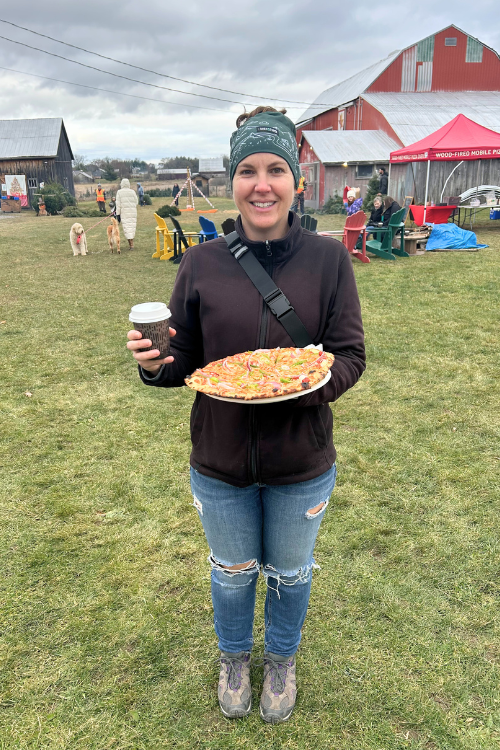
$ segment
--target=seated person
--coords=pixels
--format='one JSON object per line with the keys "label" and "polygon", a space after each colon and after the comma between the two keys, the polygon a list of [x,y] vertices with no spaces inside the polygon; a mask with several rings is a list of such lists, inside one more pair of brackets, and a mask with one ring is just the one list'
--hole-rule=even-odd
{"label": "seated person", "polygon": [[349,216],[359,211],[362,207],[363,201],[361,197],[357,199],[355,198],[356,194],[354,190],[349,190],[347,193],[347,204],[344,204],[346,209],[347,215]]}
{"label": "seated person", "polygon": [[398,211],[401,210],[401,206],[390,196],[387,196],[384,201],[384,212],[382,218],[383,226],[388,227],[391,216]]}
{"label": "seated person", "polygon": [[383,206],[383,200],[381,196],[377,195],[373,201],[373,208],[371,212],[370,216],[368,220],[368,228],[382,222],[382,216],[384,211]]}

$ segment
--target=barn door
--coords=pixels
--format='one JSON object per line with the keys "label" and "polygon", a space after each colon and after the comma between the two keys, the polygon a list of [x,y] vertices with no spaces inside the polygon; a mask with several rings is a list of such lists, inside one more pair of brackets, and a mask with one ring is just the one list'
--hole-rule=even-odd
{"label": "barn door", "polygon": [[300,164],[302,174],[305,178],[307,185],[305,193],[304,202],[305,206],[316,209],[319,208],[319,162],[314,163],[304,163]]}

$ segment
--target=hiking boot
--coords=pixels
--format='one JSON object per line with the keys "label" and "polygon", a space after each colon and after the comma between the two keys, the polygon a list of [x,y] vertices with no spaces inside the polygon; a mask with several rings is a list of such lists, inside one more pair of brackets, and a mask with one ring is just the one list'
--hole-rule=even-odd
{"label": "hiking boot", "polygon": [[249,652],[241,652],[233,654],[221,651],[219,659],[220,663],[220,673],[218,687],[218,697],[221,710],[225,718],[240,718],[249,714],[251,707],[250,664],[251,656]]}
{"label": "hiking boot", "polygon": [[288,720],[293,710],[296,699],[296,675],[295,656],[283,657],[275,654],[267,653],[264,657],[264,681],[260,704],[260,715],[264,721],[274,724]]}

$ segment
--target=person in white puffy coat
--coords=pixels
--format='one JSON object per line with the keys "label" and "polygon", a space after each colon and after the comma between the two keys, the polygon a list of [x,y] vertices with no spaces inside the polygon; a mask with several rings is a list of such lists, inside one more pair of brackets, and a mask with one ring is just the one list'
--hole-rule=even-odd
{"label": "person in white puffy coat", "polygon": [[130,181],[125,178],[121,180],[121,188],[117,191],[116,200],[116,214],[119,221],[121,222],[126,239],[128,240],[129,246],[132,250],[136,230],[138,197],[134,190],[130,189]]}

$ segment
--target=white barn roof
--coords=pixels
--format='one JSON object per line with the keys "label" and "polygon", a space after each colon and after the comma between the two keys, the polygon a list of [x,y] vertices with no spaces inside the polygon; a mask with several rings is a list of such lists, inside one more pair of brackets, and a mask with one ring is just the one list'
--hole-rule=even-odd
{"label": "white barn roof", "polygon": [[383,131],[309,131],[305,130],[302,135],[308,142],[321,162],[326,165],[349,163],[375,163],[388,162],[391,151],[398,149],[399,145]]}
{"label": "white barn roof", "polygon": [[299,125],[322,113],[354,100],[370,86],[393,61],[400,54],[400,50],[391,53],[388,57],[359,72],[350,78],[339,83],[324,91],[318,96],[313,104],[297,119],[296,124]]}
{"label": "white barn roof", "polygon": [[483,92],[439,92],[417,93],[371,93],[363,94],[363,98],[378,110],[385,118],[405,146],[409,145],[425,137],[444,125],[461,113],[485,127],[500,133],[500,92],[487,91]]}
{"label": "white barn roof", "polygon": [[32,158],[43,157],[53,157],[57,156],[61,131],[64,126],[62,118],[44,118],[42,119],[8,120],[0,120],[0,159]]}

